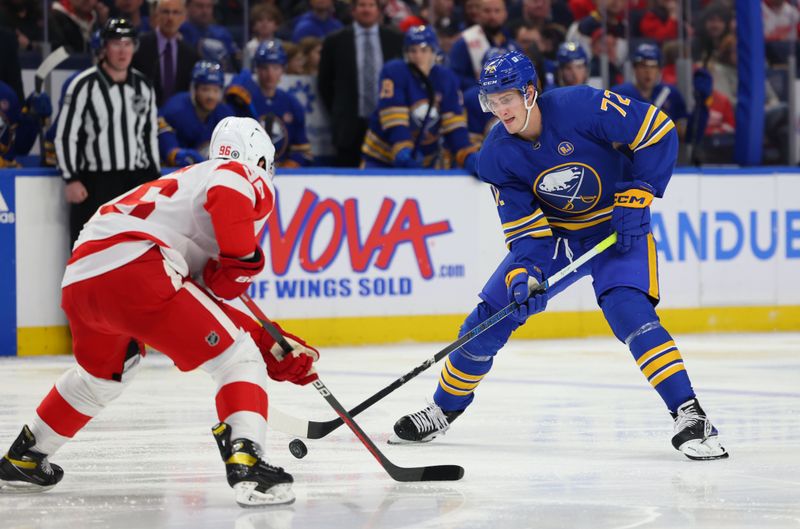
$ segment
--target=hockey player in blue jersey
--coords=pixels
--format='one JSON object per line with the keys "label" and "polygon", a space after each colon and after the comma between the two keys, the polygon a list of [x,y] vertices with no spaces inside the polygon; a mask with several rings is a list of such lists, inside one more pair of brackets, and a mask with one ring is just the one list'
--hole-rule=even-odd
{"label": "hockey player in blue jersey", "polygon": [[279,167],[298,167],[310,165],[313,160],[310,146],[305,128],[305,112],[299,101],[291,94],[277,87],[287,65],[287,56],[279,40],[264,41],[257,47],[253,60],[258,81],[254,82],[251,71],[244,69],[234,77],[226,90],[226,98],[234,106],[238,115],[257,119],[268,133],[276,149],[275,160]]}
{"label": "hockey player in blue jersey", "polygon": [[[677,152],[677,140],[673,122],[655,106],[584,85],[549,91],[537,98],[535,69],[526,56],[513,51],[486,64],[481,75],[481,101],[485,110],[493,113],[503,124],[493,127],[477,157],[478,177],[491,185],[509,252],[480,293],[481,301],[464,322],[461,333],[471,329],[513,300],[521,304],[517,311],[449,355],[442,370],[432,405],[397,420],[393,442],[426,442],[445,432],[473,400],[475,390],[489,371],[495,356],[515,330],[531,316],[546,309],[547,301],[583,276],[591,275],[596,299],[614,335],[628,346],[640,370],[661,397],[674,420],[673,446],[691,459],[715,459],[727,457],[714,428],[696,398],[678,348],[654,311],[659,299],[656,246],[650,227],[650,202],[663,194],[672,174]],[[616,244],[543,293],[529,294],[538,284],[595,245],[614,230],[619,237]]]}
{"label": "hockey player in blue jersey", "polygon": [[224,82],[224,74],[220,63],[202,60],[196,63],[192,71],[190,91],[177,93],[170,98],[159,111],[158,124],[159,128],[158,133],[159,150],[165,165],[172,166],[185,166],[204,161],[209,158],[208,147],[212,133],[217,124],[225,118],[236,115],[233,108],[221,101]]}
{"label": "hockey player in blue jersey", "polygon": [[15,156],[28,154],[34,143],[45,119],[51,114],[52,109],[48,93],[30,94],[22,107],[16,92],[7,84],[0,80],[0,168],[20,167]]}
{"label": "hockey player in blue jersey", "polygon": [[405,60],[398,59],[387,62],[380,72],[380,91],[378,105],[370,120],[362,148],[362,167],[442,167],[440,140],[443,136],[445,146],[454,157],[457,166],[473,172],[475,155],[479,146],[470,143],[462,97],[456,76],[449,70],[435,63],[439,53],[438,40],[432,29],[426,26],[415,26],[408,30],[404,38]]}
{"label": "hockey player in blue jersey", "polygon": [[589,75],[588,66],[588,57],[585,51],[580,44],[573,42],[565,42],[559,45],[556,55],[557,67],[556,79],[557,85],[561,87],[581,85],[587,84]]}

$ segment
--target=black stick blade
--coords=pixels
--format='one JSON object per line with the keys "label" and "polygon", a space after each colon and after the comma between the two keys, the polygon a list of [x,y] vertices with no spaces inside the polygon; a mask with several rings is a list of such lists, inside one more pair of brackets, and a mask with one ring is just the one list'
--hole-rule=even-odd
{"label": "black stick blade", "polygon": [[390,464],[387,470],[392,478],[400,482],[442,481],[456,481],[461,479],[464,474],[464,468],[457,465],[437,465],[433,466],[410,468],[400,467]]}

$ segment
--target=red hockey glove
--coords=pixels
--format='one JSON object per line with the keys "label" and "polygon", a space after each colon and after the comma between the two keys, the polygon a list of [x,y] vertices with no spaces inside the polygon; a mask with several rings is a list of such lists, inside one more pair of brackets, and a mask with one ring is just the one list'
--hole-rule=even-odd
{"label": "red hockey glove", "polygon": [[221,256],[219,260],[209,259],[203,271],[203,279],[207,287],[217,296],[224,299],[233,299],[246,292],[254,276],[261,272],[264,266],[264,255],[260,247],[256,246],[255,256],[246,260]]}
{"label": "red hockey glove", "polygon": [[278,327],[282,334],[293,348],[291,354],[286,354],[281,346],[265,331],[261,329],[256,341],[267,366],[268,375],[275,381],[288,381],[298,385],[305,385],[319,378],[312,364],[319,359],[319,351],[308,344],[302,339],[285,331]]}

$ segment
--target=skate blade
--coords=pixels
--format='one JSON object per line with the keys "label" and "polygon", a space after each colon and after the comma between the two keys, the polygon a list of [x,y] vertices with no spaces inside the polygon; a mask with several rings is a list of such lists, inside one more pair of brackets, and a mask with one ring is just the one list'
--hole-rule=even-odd
{"label": "skate blade", "polygon": [[692,460],[711,460],[724,459],[730,457],[725,448],[720,444],[718,439],[714,436],[708,438],[704,441],[696,440],[689,440],[678,448],[686,457]]}
{"label": "skate blade", "polygon": [[56,484],[45,486],[22,481],[10,481],[0,480],[0,494],[32,494],[45,492],[55,487]]}
{"label": "skate blade", "polygon": [[295,502],[295,495],[291,488],[291,483],[280,484],[270,487],[266,492],[256,491],[257,482],[240,482],[233,486],[235,493],[235,500],[241,507],[248,508],[275,505],[286,505]]}
{"label": "skate blade", "polygon": [[401,438],[395,434],[392,434],[390,438],[387,440],[387,444],[392,445],[412,445],[428,443],[437,437],[436,435],[424,438],[418,441],[410,440],[405,439]]}

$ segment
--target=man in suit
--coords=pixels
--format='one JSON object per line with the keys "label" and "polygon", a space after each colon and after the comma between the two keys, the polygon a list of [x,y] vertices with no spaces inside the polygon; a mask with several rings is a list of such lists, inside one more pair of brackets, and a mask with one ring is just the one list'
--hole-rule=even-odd
{"label": "man in suit", "polygon": [[385,62],[402,56],[403,36],[397,30],[379,25],[381,14],[379,0],[354,0],[352,11],[354,23],[326,37],[322,48],[318,78],[319,94],[331,118],[333,142],[336,152],[336,166],[357,167],[361,159],[361,147],[366,131],[369,117],[374,110],[378,99],[378,79],[380,70]]}
{"label": "man in suit", "polygon": [[185,0],[159,0],[157,7],[157,22],[155,31],[141,37],[139,48],[133,59],[133,67],[145,74],[155,85],[157,106],[161,107],[173,94],[189,90],[192,68],[200,58],[194,48],[183,41],[178,30],[186,18]]}

